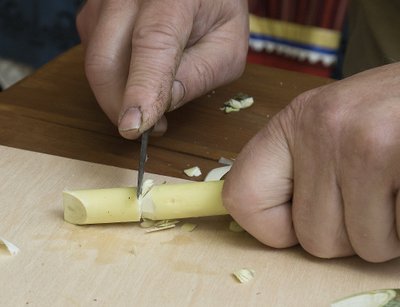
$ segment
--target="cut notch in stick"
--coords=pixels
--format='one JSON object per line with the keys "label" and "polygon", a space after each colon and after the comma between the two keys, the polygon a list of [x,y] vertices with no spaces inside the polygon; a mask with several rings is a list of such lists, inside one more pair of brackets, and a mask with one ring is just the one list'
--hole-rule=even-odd
{"label": "cut notch in stick", "polygon": [[214,181],[210,182],[197,182],[178,184],[168,184],[155,186],[151,189],[146,197],[141,201],[142,217],[154,220],[179,219],[183,218],[209,216],[221,215],[228,214],[225,208],[223,207],[221,194],[223,185],[223,181]]}

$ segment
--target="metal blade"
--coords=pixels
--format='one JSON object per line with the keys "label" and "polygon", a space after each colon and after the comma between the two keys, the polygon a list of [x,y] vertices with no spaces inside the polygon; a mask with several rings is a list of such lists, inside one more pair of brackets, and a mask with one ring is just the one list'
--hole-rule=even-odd
{"label": "metal blade", "polygon": [[142,134],[141,139],[140,157],[139,160],[138,176],[137,187],[137,197],[138,199],[142,192],[142,190],[143,179],[145,163],[147,158],[147,151],[149,134],[151,129],[149,129]]}

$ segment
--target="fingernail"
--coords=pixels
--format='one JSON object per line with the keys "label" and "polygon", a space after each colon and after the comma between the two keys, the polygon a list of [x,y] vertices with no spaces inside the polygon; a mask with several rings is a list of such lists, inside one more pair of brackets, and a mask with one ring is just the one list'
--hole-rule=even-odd
{"label": "fingernail", "polygon": [[127,109],[121,118],[118,127],[120,131],[122,131],[139,130],[142,120],[142,114],[139,108],[135,107],[130,107],[132,108]]}
{"label": "fingernail", "polygon": [[171,105],[170,110],[173,110],[180,106],[181,103],[185,95],[185,88],[182,82],[178,80],[175,80],[173,83],[172,92],[171,97],[172,95],[171,101]]}

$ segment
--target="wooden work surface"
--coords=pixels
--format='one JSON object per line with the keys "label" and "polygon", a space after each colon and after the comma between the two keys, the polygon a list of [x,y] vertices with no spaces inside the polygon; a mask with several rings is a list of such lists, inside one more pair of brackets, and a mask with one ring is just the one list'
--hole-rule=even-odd
{"label": "wooden work surface", "polygon": [[[0,144],[88,161],[134,169],[137,165],[138,151],[138,142],[123,140],[117,130],[109,121],[98,106],[85,78],[83,70],[83,53],[81,47],[76,47],[42,68],[33,75],[0,94]],[[170,128],[164,137],[150,139],[149,159],[145,169],[154,173],[184,178],[183,169],[196,165],[200,167],[204,173],[218,165],[216,161],[222,156],[226,158],[234,158],[250,138],[276,113],[300,93],[308,89],[330,82],[330,80],[266,67],[250,65],[241,79],[227,86],[220,88],[173,112],[167,114]],[[245,92],[255,97],[255,104],[250,108],[237,113],[225,114],[219,110],[222,104],[238,92]]]}
{"label": "wooden work surface", "polygon": [[[136,175],[136,171],[69,159],[0,146],[0,167],[2,174],[0,189],[1,216],[0,235],[18,246],[21,250],[17,256],[9,256],[0,251],[0,306],[200,306],[328,306],[333,300],[353,293],[372,289],[400,287],[400,259],[383,264],[369,264],[356,257],[333,260],[323,260],[310,256],[299,248],[277,250],[263,246],[246,233],[235,233],[228,230],[229,216],[193,219],[198,226],[193,232],[186,232],[179,227],[155,233],[147,233],[135,223],[106,225],[77,226],[66,223],[62,216],[61,194],[64,189],[128,186]],[[247,284],[239,284],[230,274],[241,267],[255,270],[255,278]],[[162,181],[174,182],[180,179],[148,174],[147,176]]]}
{"label": "wooden work surface", "polygon": [[[265,247],[245,233],[233,233],[228,230],[229,217],[208,218],[195,220],[199,227],[193,233],[184,233],[179,228],[159,233],[147,234],[135,224],[90,226],[80,227],[65,223],[62,218],[61,193],[64,189],[112,187],[135,184],[136,172],[128,169],[137,167],[138,142],[123,140],[98,107],[84,76],[82,62],[83,55],[80,47],[76,47],[39,70],[33,75],[0,94],[0,145],[10,146],[0,148],[0,235],[21,247],[21,253],[14,257],[0,254],[0,306],[7,306],[207,306],[326,306],[334,299],[356,292],[379,288],[399,287],[399,260],[377,265],[367,263],[356,257],[334,260],[322,260],[309,256],[299,248],[276,250]],[[218,165],[217,160],[221,157],[234,158],[246,142],[275,114],[301,92],[332,81],[276,69],[250,65],[241,79],[200,98],[180,109],[168,114],[169,130],[163,138],[151,140],[146,170],[153,173],[184,178],[183,169],[196,164],[205,172]],[[223,114],[218,107],[237,92],[245,92],[255,97],[255,105],[238,113]],[[248,284],[239,284],[230,275],[235,269],[246,267],[256,270],[256,278]],[[15,150],[10,147],[25,149],[30,151]],[[101,163],[95,164],[78,160]]]}

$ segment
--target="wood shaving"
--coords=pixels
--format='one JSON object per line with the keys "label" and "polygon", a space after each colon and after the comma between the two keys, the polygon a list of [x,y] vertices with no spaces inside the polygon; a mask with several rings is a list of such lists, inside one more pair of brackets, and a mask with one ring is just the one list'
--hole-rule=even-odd
{"label": "wood shaving", "polygon": [[234,272],[233,275],[240,283],[246,283],[250,281],[254,278],[255,274],[255,271],[252,269],[243,268]]}
{"label": "wood shaving", "polygon": [[190,168],[184,170],[184,172],[187,176],[192,177],[197,177],[201,175],[202,174],[200,168],[197,166]]}
{"label": "wood shaving", "polygon": [[222,157],[218,160],[218,163],[226,165],[232,165],[234,161],[233,160]]}
{"label": "wood shaving", "polygon": [[6,250],[9,254],[13,256],[17,255],[20,251],[20,249],[16,246],[10,242],[5,239],[0,237],[0,249]]}
{"label": "wood shaving", "polygon": [[226,175],[228,173],[232,166],[233,165],[227,165],[225,166],[224,166],[212,169],[206,176],[204,180],[205,181],[214,181],[221,180],[225,174]]}
{"label": "wood shaving", "polygon": [[221,107],[220,110],[226,112],[224,113],[239,112],[240,110],[241,109],[231,107],[229,106],[223,106],[225,107]]}
{"label": "wood shaving", "polygon": [[162,227],[167,226],[172,224],[174,225],[180,222],[179,220],[160,220],[162,221],[155,222],[154,226],[157,227]]}
{"label": "wood shaving", "polygon": [[139,203],[143,202],[142,201],[148,193],[152,188],[154,185],[154,181],[152,179],[148,179],[144,181],[142,187],[142,192],[140,196],[139,197]]}
{"label": "wood shaving", "polygon": [[176,225],[174,224],[170,224],[172,225],[169,225],[161,227],[154,227],[150,229],[146,230],[146,233],[150,233],[154,232],[161,231],[168,229],[170,229],[176,227]]}
{"label": "wood shaving", "polygon": [[364,306],[373,307],[393,307],[400,306],[400,289],[379,289],[357,294],[343,298],[334,302],[329,306],[334,307],[366,307]]}
{"label": "wood shaving", "polygon": [[220,110],[225,112],[226,113],[237,112],[243,109],[250,107],[254,102],[254,101],[253,97],[243,93],[239,93],[224,103],[223,107],[220,108]]}
{"label": "wood shaving", "polygon": [[181,221],[175,220],[163,220],[154,223],[152,228],[146,230],[146,233],[148,233],[160,231],[173,228],[177,226],[175,225]]}

